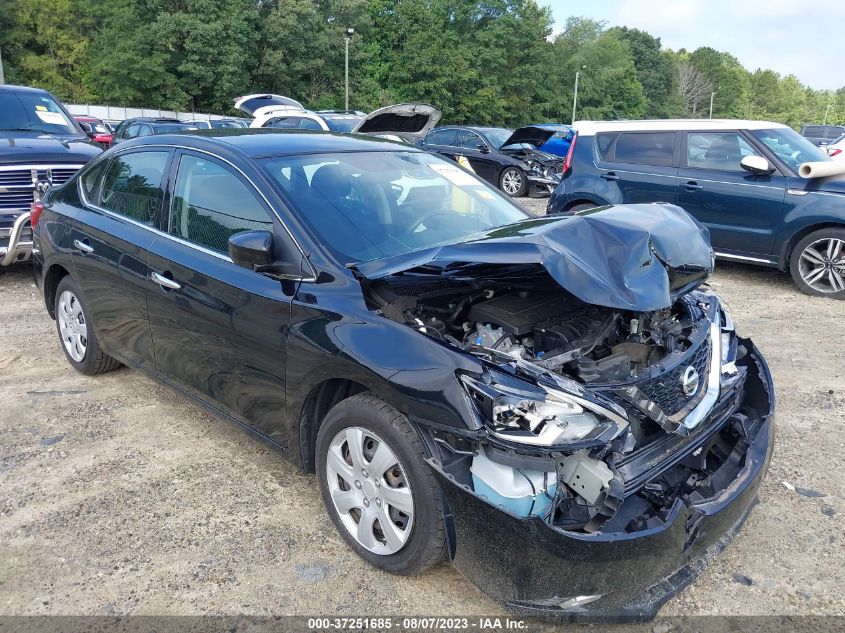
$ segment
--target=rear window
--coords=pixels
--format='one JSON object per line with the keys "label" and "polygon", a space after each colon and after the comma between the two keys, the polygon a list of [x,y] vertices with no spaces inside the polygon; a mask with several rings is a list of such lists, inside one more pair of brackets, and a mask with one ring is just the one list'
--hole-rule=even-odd
{"label": "rear window", "polygon": [[624,133],[620,135],[615,148],[615,161],[628,163],[661,166],[671,166],[673,162],[675,132],[655,132],[653,133]]}
{"label": "rear window", "polygon": [[817,138],[823,137],[830,138],[834,138],[842,134],[845,128],[838,126],[828,126],[813,125],[809,126],[805,126],[804,130],[802,134],[807,137],[812,137]]}

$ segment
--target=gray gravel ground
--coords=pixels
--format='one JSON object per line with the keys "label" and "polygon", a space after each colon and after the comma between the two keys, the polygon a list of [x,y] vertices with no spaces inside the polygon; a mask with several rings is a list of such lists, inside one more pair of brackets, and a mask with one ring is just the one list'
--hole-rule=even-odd
{"label": "gray gravel ground", "polygon": [[[0,276],[0,545],[0,615],[21,614],[383,614],[498,614],[502,613],[447,563],[420,577],[394,577],[369,567],[345,546],[322,508],[314,476],[300,474],[270,449],[128,368],[93,379],[76,373],[65,363],[54,329],[32,280],[30,267],[22,266]],[[660,618],[694,614],[845,614],[845,548],[843,544],[845,501],[845,347],[842,337],[845,303],[801,296],[783,272],[721,263],[711,284],[727,300],[744,335],[752,336],[772,364],[778,399],[778,434],[774,459],[760,493],[761,501],[734,542],[696,582],[663,608]]]}

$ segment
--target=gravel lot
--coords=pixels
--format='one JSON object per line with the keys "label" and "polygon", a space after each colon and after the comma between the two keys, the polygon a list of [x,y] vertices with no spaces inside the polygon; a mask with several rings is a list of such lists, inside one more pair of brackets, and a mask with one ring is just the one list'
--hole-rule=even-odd
{"label": "gravel lot", "polygon": [[[0,274],[0,392],[4,409],[0,417],[0,614],[311,614],[451,615],[502,613],[447,563],[417,578],[394,577],[370,568],[345,546],[322,509],[315,478],[298,472],[268,448],[232,426],[214,418],[139,373],[124,368],[94,379],[72,372],[64,357],[27,265]],[[659,617],[696,614],[845,614],[845,531],[845,345],[842,338],[845,304],[799,295],[787,275],[771,270],[720,263],[711,284],[728,302],[743,334],[753,337],[770,362],[777,388],[778,430],[776,450],[757,508],[730,547],[692,586],[664,607]]]}

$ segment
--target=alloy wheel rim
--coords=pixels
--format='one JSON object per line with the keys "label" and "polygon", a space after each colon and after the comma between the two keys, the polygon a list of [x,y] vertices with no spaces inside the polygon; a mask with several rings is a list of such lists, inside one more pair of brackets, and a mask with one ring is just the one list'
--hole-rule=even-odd
{"label": "alloy wheel rim", "polygon": [[390,446],[374,433],[361,427],[349,427],[340,431],[330,443],[326,461],[326,471],[328,487],[333,504],[345,528],[361,546],[371,552],[382,555],[395,554],[407,544],[413,526],[414,510],[413,494],[408,482],[404,469]]}
{"label": "alloy wheel rim", "polygon": [[803,281],[814,290],[824,293],[833,293],[845,291],[845,240],[834,238],[823,238],[810,243],[802,252],[799,259],[799,273]]}
{"label": "alloy wheel rim", "polygon": [[84,360],[87,348],[87,321],[78,298],[70,290],[65,290],[60,294],[57,310],[57,316],[63,345],[69,356],[76,362],[80,362]]}
{"label": "alloy wheel rim", "polygon": [[511,195],[515,195],[520,189],[522,185],[522,178],[518,171],[510,170],[503,175],[503,187],[506,192]]}

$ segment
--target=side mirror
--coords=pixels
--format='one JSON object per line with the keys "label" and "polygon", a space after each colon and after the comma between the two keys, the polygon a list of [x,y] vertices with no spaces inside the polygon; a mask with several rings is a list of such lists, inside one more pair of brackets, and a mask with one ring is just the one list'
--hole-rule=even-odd
{"label": "side mirror", "polygon": [[239,266],[253,270],[261,267],[270,266],[273,262],[272,247],[273,237],[270,231],[245,231],[231,235],[228,241],[228,253],[233,262]]}
{"label": "side mirror", "polygon": [[92,139],[94,135],[94,130],[90,123],[82,121],[78,122],[78,123],[87,137]]}
{"label": "side mirror", "polygon": [[489,146],[483,143],[479,143],[476,147],[477,150],[483,153],[488,153],[491,151],[490,150]]}
{"label": "side mirror", "polygon": [[767,159],[759,156],[750,155],[742,158],[740,165],[743,169],[754,175],[766,175],[771,174],[774,170]]}

